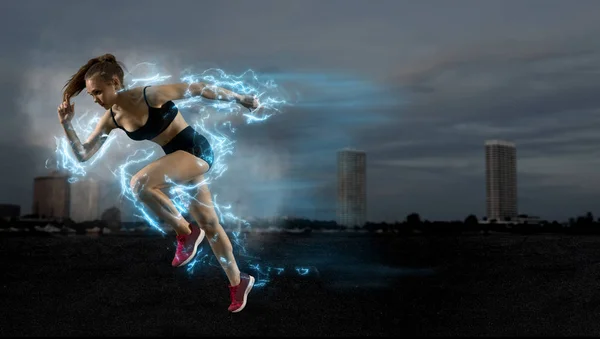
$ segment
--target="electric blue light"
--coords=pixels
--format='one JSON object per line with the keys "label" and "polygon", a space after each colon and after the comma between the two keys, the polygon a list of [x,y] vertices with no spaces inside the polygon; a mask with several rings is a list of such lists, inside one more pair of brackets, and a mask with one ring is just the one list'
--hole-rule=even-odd
{"label": "electric blue light", "polygon": [[[230,75],[220,69],[209,69],[197,74],[186,71],[179,80],[188,83],[203,82],[213,86],[222,87],[243,95],[252,95],[258,98],[261,107],[250,113],[242,106],[233,102],[206,99],[198,96],[194,98],[189,92],[186,98],[176,102],[179,109],[197,110],[199,118],[189,123],[208,139],[213,149],[215,157],[212,168],[205,176],[205,181],[195,185],[182,185],[173,183],[169,178],[164,178],[173,184],[169,190],[170,195],[175,206],[180,213],[186,214],[198,185],[210,185],[227,171],[227,158],[234,153],[235,141],[234,137],[236,130],[230,120],[235,117],[244,117],[247,124],[263,123],[274,116],[281,113],[283,108],[290,105],[282,88],[272,79],[264,79],[250,69],[240,75]],[[149,163],[156,155],[153,149],[138,149],[128,156],[124,162],[110,171],[120,183],[121,195],[130,201],[136,210],[135,216],[144,220],[152,227],[163,234],[167,234],[160,226],[153,213],[138,199],[130,186],[130,181],[135,172],[131,168],[137,165]],[[98,163],[112,146],[124,147],[115,141],[116,135],[108,135],[104,145],[92,158],[85,162],[80,162],[73,155],[68,139],[64,136],[56,137],[56,160],[55,168],[66,171],[70,174],[70,181],[74,182],[86,176],[89,170]],[[285,269],[267,266],[263,267],[258,263],[259,259],[248,254],[242,232],[232,231],[232,243],[249,262],[250,269],[255,270],[256,288],[267,284],[272,273],[281,274]],[[134,87],[160,84],[173,77],[156,71],[156,64],[148,63],[137,64],[132,72],[141,67],[149,68],[144,75],[131,79],[126,89]],[[251,224],[233,213],[231,204],[220,203],[216,193],[213,198],[213,204],[222,224],[240,224],[245,229],[249,229]],[[86,113],[80,116],[76,114],[77,118],[73,122],[73,127],[82,141],[94,130],[99,118],[97,114],[90,119]],[[196,264],[211,264],[211,256],[199,250],[197,256],[188,266],[187,270],[191,275]],[[210,126],[206,123],[213,113],[226,117],[224,121]],[[307,274],[303,268],[297,268],[299,274]],[[49,160],[45,164],[49,168]]]}

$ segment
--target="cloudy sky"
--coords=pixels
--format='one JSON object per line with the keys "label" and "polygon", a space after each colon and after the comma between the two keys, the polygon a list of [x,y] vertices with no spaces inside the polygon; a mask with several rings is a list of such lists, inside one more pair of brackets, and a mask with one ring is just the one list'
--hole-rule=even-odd
{"label": "cloudy sky", "polygon": [[[25,214],[31,210],[33,177],[46,173],[45,161],[54,155],[55,137],[63,136],[55,114],[63,84],[87,59],[110,52],[130,68],[141,62],[152,62],[176,77],[184,69],[200,71],[214,66],[234,75],[253,68],[263,80],[274,79],[293,104],[260,125],[238,126],[235,149],[227,174],[212,185],[223,201],[235,202],[236,213],[261,215],[288,214],[329,220],[335,217],[336,151],[345,146],[365,150],[368,155],[368,220],[400,220],[413,211],[430,220],[462,219],[470,213],[485,216],[484,140],[498,138],[516,142],[518,149],[519,212],[560,220],[588,211],[596,212],[600,195],[599,155],[600,99],[600,1],[399,1],[311,1],[153,1],[2,1],[0,69],[1,132],[0,203],[20,203]],[[115,185],[109,164],[119,163],[128,152],[115,145],[106,153],[107,162],[98,162],[89,171]],[[75,100],[78,114],[100,112],[83,94]],[[105,200],[118,205],[118,190],[105,193]],[[198,114],[186,109],[183,116],[193,121]],[[128,143],[121,131],[114,132],[120,142]],[[131,144],[135,147],[153,147],[146,142]]]}

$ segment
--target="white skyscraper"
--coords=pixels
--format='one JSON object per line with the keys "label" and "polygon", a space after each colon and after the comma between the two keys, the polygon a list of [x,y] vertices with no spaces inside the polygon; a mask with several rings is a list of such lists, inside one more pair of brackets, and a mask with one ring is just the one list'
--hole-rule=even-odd
{"label": "white skyscraper", "polygon": [[513,219],[517,217],[517,172],[516,147],[514,143],[498,140],[488,140],[485,144],[486,170],[486,210],[488,220],[505,221],[510,218]]}
{"label": "white skyscraper", "polygon": [[363,226],[366,222],[366,214],[367,210],[366,203],[366,153],[362,151],[347,149],[337,152],[337,162],[338,166],[337,173],[338,180],[337,195],[337,223],[346,227]]}

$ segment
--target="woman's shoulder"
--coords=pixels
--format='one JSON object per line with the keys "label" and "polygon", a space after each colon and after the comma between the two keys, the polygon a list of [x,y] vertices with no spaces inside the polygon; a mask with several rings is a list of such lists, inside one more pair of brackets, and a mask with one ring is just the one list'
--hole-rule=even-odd
{"label": "woman's shoulder", "polygon": [[148,86],[138,86],[134,87],[128,87],[124,89],[121,90],[121,94],[122,93],[125,95],[130,95],[142,93],[145,87],[150,87]]}
{"label": "woman's shoulder", "polygon": [[122,90],[120,94],[130,102],[135,103],[139,103],[144,101],[144,87],[139,86],[141,87],[133,87],[127,88]]}

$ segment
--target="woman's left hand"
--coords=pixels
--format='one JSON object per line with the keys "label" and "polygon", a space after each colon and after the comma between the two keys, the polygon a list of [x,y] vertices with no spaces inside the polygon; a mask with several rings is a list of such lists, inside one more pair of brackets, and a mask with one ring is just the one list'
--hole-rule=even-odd
{"label": "woman's left hand", "polygon": [[247,95],[245,95],[241,98],[240,103],[241,105],[251,110],[258,108],[260,104],[257,98],[253,96]]}

